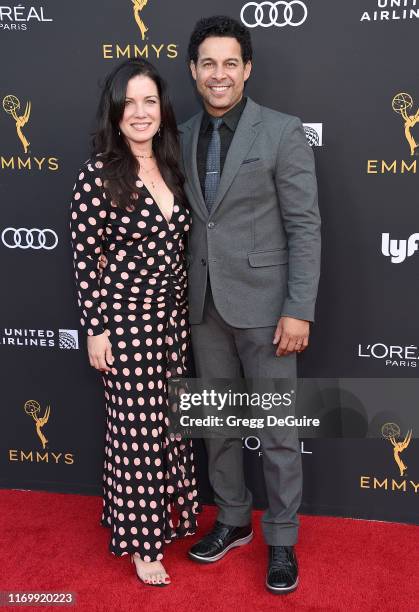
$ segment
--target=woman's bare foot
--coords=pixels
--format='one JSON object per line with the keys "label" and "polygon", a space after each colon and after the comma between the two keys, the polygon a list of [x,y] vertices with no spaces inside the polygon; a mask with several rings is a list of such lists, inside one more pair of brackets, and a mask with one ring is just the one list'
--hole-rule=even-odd
{"label": "woman's bare foot", "polygon": [[148,562],[142,561],[137,552],[130,556],[132,561],[135,564],[138,577],[146,584],[159,584],[163,585],[170,584],[170,578],[160,561]]}

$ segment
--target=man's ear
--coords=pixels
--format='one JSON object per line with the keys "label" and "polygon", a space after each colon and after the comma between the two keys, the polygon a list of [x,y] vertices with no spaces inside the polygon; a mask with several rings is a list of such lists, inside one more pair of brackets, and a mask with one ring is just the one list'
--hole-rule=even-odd
{"label": "man's ear", "polygon": [[193,79],[196,80],[197,77],[196,68],[195,62],[192,59],[190,62],[190,68]]}
{"label": "man's ear", "polygon": [[244,69],[244,79],[246,82],[251,73],[252,67],[252,63],[250,60],[245,64]]}

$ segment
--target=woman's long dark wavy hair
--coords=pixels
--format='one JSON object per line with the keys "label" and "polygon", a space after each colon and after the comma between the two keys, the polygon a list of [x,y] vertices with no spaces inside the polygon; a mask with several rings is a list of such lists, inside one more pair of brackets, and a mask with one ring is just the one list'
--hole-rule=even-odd
{"label": "woman's long dark wavy hair", "polygon": [[111,200],[120,208],[135,206],[136,199],[141,193],[141,189],[136,184],[140,164],[119,129],[119,125],[124,113],[127,86],[130,79],[138,75],[149,77],[157,86],[160,101],[161,131],[154,136],[152,145],[158,167],[164,180],[176,199],[185,201],[183,188],[184,178],[179,167],[180,152],[178,138],[178,132],[174,112],[167,91],[166,83],[152,64],[144,59],[130,59],[117,66],[107,77],[102,92],[97,112],[97,128],[92,141],[92,155],[99,155],[104,165],[102,171],[106,191]]}

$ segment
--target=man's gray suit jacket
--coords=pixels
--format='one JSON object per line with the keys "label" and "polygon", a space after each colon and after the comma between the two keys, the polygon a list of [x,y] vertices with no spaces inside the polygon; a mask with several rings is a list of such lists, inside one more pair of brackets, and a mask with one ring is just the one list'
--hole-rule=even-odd
{"label": "man's gray suit jacket", "polygon": [[313,152],[306,139],[301,122],[298,118],[263,107],[248,98],[226,158],[215,202],[209,215],[203,196],[198,175],[196,153],[202,115],[202,111],[179,127],[186,195],[192,211],[192,225],[188,240],[188,272],[190,324],[199,324],[202,320],[208,271],[215,305],[223,319],[234,328],[250,328],[276,326],[281,315],[313,321],[320,270],[320,220]]}

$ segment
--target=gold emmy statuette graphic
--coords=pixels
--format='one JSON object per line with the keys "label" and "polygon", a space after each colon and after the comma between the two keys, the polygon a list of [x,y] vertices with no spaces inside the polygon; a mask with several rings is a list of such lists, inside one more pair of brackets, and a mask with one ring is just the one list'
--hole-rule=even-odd
{"label": "gold emmy statuette graphic", "polygon": [[30,144],[22,132],[22,127],[24,127],[28,121],[30,116],[31,108],[31,102],[29,101],[27,102],[24,114],[19,116],[16,111],[18,111],[21,107],[19,99],[13,95],[6,95],[3,100],[3,107],[4,111],[12,116],[16,123],[17,134],[23,146],[25,154],[27,153],[29,145]]}
{"label": "gold emmy statuette graphic", "polygon": [[408,446],[411,440],[412,434],[412,430],[408,431],[403,441],[397,441],[400,435],[400,427],[395,423],[385,423],[382,427],[381,432],[384,438],[389,440],[393,446],[393,451],[394,459],[398,466],[400,471],[400,476],[403,476],[407,469],[407,467],[404,463],[400,457],[400,453],[405,450]]}
{"label": "gold emmy statuette graphic", "polygon": [[410,147],[411,156],[415,155],[415,149],[419,147],[419,144],[415,140],[410,130],[419,122],[419,107],[415,114],[408,115],[407,113],[413,106],[413,100],[409,93],[397,93],[392,100],[392,107],[395,112],[401,115],[404,120],[405,135]]}
{"label": "gold emmy statuette graphic", "polygon": [[140,14],[141,10],[147,5],[148,0],[130,0],[133,4],[134,17],[137,24],[140,30],[143,42],[145,39],[145,35],[148,29],[142,20]]}
{"label": "gold emmy statuette graphic", "polygon": [[33,418],[36,424],[36,430],[42,444],[44,450],[48,441],[46,437],[42,433],[41,429],[48,421],[50,413],[50,408],[49,406],[46,408],[44,416],[40,417],[38,416],[41,410],[40,404],[34,400],[30,400],[25,403],[24,408],[25,412]]}

